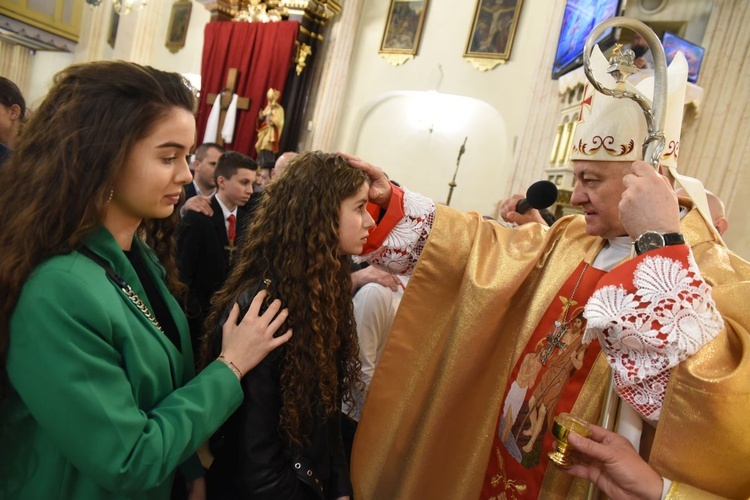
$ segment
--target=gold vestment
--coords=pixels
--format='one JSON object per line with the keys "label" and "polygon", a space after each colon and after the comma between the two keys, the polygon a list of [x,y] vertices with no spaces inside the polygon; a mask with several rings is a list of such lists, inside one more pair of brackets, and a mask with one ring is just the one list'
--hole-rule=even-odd
{"label": "gold vestment", "polygon": [[[357,432],[352,459],[352,479],[357,499],[473,499],[479,496],[508,376],[551,301],[582,259],[591,263],[604,241],[586,234],[582,216],[565,217],[548,230],[532,223],[513,230],[483,220],[479,215],[461,213],[438,205],[433,228],[409,284],[370,387]],[[750,434],[743,429],[750,413],[750,312],[745,304],[750,296],[750,265],[719,244],[698,213],[693,210],[684,217],[680,225],[705,280],[713,287],[712,295],[727,325],[717,338],[673,371],[649,461],[661,475],[675,481],[668,498],[711,498],[701,489],[732,498],[750,497]],[[601,354],[591,371],[572,412],[595,423],[610,370]],[[550,465],[542,486],[544,498],[584,498],[587,484]]]}

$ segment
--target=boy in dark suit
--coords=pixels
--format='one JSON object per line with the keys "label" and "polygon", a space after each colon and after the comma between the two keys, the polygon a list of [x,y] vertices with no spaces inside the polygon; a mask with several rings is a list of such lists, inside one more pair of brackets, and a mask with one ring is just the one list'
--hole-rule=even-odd
{"label": "boy in dark suit", "polygon": [[238,245],[243,235],[248,218],[241,208],[250,200],[258,166],[252,158],[237,152],[226,152],[219,157],[214,175],[217,191],[210,201],[213,212],[211,216],[195,211],[188,211],[182,219],[177,231],[177,261],[181,278],[188,288],[185,310],[189,322],[194,352],[199,344],[199,340],[203,335],[203,323],[210,310],[210,300],[226,279]]}

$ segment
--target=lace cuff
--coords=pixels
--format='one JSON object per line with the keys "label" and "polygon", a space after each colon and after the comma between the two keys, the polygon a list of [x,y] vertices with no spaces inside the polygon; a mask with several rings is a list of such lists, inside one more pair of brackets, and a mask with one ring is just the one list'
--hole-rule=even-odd
{"label": "lace cuff", "polygon": [[394,227],[385,239],[382,246],[370,253],[354,257],[355,262],[361,262],[366,261],[380,268],[395,274],[410,275],[414,268],[428,237],[433,224],[436,208],[435,204],[431,199],[403,188],[404,216]]}
{"label": "lace cuff", "polygon": [[597,337],[613,370],[615,387],[622,398],[647,419],[658,420],[663,403],[671,369],[698,351],[715,337],[723,329],[723,321],[711,296],[711,288],[703,279],[688,246],[680,245],[645,254],[616,268],[601,280],[598,288],[586,305],[587,330],[582,341],[589,343]]}

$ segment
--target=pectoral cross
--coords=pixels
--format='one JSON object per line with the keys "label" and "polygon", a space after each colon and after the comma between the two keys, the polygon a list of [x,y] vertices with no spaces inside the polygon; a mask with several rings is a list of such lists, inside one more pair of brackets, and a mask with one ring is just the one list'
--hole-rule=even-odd
{"label": "pectoral cross", "polygon": [[561,340],[561,339],[568,330],[569,321],[567,321],[567,317],[570,307],[574,306],[578,303],[573,300],[569,300],[564,297],[559,297],[563,304],[563,311],[559,320],[555,321],[555,329],[546,336],[546,344],[540,358],[542,364],[544,366],[556,347],[563,351],[567,344]]}
{"label": "pectoral cross", "polygon": [[[213,105],[217,97],[220,97],[220,115],[216,141],[219,145],[225,145],[221,133],[225,120],[227,111],[231,102],[233,94],[235,93],[238,75],[238,68],[230,68],[227,74],[226,87],[218,94],[209,93],[207,99],[206,104]],[[246,97],[238,97],[237,106],[237,110],[245,110],[249,109],[250,99]]]}
{"label": "pectoral cross", "polygon": [[555,330],[546,336],[547,345],[545,347],[540,359],[542,365],[545,365],[548,359],[554,351],[555,348],[562,350],[566,347],[566,343],[560,340],[567,330],[567,325],[560,322],[561,321],[555,321]]}

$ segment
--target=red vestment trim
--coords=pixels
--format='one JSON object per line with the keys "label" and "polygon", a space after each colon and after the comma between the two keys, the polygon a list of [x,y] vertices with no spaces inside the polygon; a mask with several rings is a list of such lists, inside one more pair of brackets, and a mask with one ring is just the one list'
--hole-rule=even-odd
{"label": "red vestment trim", "polygon": [[[553,417],[561,412],[570,412],[600,351],[597,341],[588,346],[582,344],[585,323],[583,308],[605,272],[589,266],[585,271],[583,261],[570,276],[548,308],[514,367],[505,389],[502,408],[496,424],[491,452],[480,498],[500,497],[504,493],[506,498],[538,498],[549,459],[547,455],[552,449],[553,439],[549,431]],[[564,346],[554,347],[542,365],[542,355],[561,340]],[[567,327],[556,341],[552,335],[562,326]],[[566,314],[566,305],[569,300],[575,301]],[[580,283],[572,299],[571,295],[580,279]]]}
{"label": "red vestment trim", "polygon": [[388,235],[395,226],[404,218],[405,214],[403,206],[403,190],[397,186],[391,184],[392,190],[391,199],[384,215],[381,220],[378,220],[380,215],[380,207],[368,202],[367,210],[376,222],[376,226],[370,231],[367,241],[363,248],[362,255],[367,254],[380,248]]}

